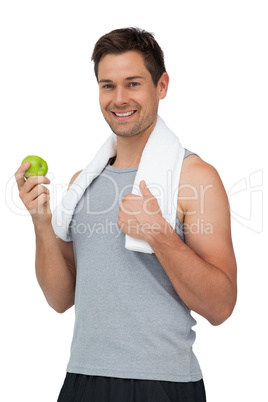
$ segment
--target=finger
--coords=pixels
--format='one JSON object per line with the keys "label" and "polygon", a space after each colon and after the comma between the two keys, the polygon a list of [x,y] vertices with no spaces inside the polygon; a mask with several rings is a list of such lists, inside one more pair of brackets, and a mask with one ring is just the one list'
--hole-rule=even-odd
{"label": "finger", "polygon": [[30,165],[31,165],[29,161],[26,161],[26,162],[22,164],[16,172],[15,175],[15,177],[19,191],[23,185],[24,185],[25,181],[24,175],[27,170],[29,169]]}
{"label": "finger", "polygon": [[29,204],[29,211],[31,215],[38,214],[42,213],[44,210],[44,206],[47,205],[49,209],[50,194],[42,193],[34,200]]}
{"label": "finger", "polygon": [[137,195],[131,193],[127,193],[129,194],[124,194],[126,195],[122,196],[122,201],[126,201],[128,200],[130,201],[133,200],[131,201],[136,200],[141,198],[139,197],[141,196]]}
{"label": "finger", "polygon": [[43,206],[49,202],[50,200],[50,194],[43,193],[41,194],[40,194],[36,200],[38,208],[42,207]]}
{"label": "finger", "polygon": [[29,193],[29,197],[33,200],[37,199],[40,195],[45,194],[49,194],[49,190],[44,186],[39,184],[40,185],[35,186],[31,192]]}
{"label": "finger", "polygon": [[23,187],[23,193],[27,193],[31,191],[34,187],[40,184],[49,184],[50,182],[50,180],[45,176],[30,176],[26,181]]}
{"label": "finger", "polygon": [[33,190],[31,192],[27,193],[23,196],[23,200],[24,204],[30,208],[31,208],[31,205],[37,200],[38,200],[41,195],[48,195],[50,194],[48,189],[45,187],[41,185],[37,185],[39,186],[35,186]]}
{"label": "finger", "polygon": [[130,211],[128,204],[121,202],[119,205],[119,211],[124,213],[125,214],[131,213],[131,209]]}
{"label": "finger", "polygon": [[152,196],[152,194],[148,187],[147,186],[144,180],[142,180],[139,185],[142,195],[147,196]]}

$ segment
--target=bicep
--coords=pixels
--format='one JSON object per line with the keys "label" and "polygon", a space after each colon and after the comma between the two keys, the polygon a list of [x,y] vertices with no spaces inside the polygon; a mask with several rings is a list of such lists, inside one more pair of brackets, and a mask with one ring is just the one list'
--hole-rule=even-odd
{"label": "bicep", "polygon": [[185,240],[186,244],[199,256],[204,260],[222,270],[229,278],[232,282],[236,282],[236,264],[231,235],[231,228],[228,198],[221,180],[216,170],[208,165],[200,169],[193,182],[195,187],[196,197],[191,197],[187,203],[187,209],[184,220]]}

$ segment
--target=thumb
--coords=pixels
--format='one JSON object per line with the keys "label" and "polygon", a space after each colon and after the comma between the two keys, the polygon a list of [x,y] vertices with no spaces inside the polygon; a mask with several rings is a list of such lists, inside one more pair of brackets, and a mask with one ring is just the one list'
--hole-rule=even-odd
{"label": "thumb", "polygon": [[140,185],[139,185],[142,195],[147,196],[153,195],[152,194],[146,184],[144,180],[143,179],[140,183]]}

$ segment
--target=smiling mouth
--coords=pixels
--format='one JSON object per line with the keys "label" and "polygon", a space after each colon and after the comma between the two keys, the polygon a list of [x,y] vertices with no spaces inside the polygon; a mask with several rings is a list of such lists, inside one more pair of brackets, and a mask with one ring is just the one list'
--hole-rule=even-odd
{"label": "smiling mouth", "polygon": [[132,111],[126,112],[117,113],[119,112],[112,112],[114,116],[115,115],[117,117],[122,118],[126,118],[131,116],[135,114],[136,112],[136,110]]}

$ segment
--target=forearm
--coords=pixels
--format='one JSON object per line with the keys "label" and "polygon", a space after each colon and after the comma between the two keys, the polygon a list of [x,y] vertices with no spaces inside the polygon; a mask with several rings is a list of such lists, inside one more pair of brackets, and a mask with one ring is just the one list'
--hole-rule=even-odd
{"label": "forearm", "polygon": [[69,308],[74,304],[75,279],[66,262],[62,254],[52,227],[50,223],[39,227],[35,226],[36,242],[36,274],[38,282],[44,294],[49,305],[59,313],[63,312]]}
{"label": "forearm", "polygon": [[229,278],[222,270],[202,259],[188,246],[182,241],[174,230],[165,221],[160,232],[157,232],[148,236],[147,240],[153,249],[155,254],[168,276],[175,290],[186,305],[192,310],[206,318],[214,325],[218,325],[227,319],[233,309],[235,303],[236,293],[234,286]]}

